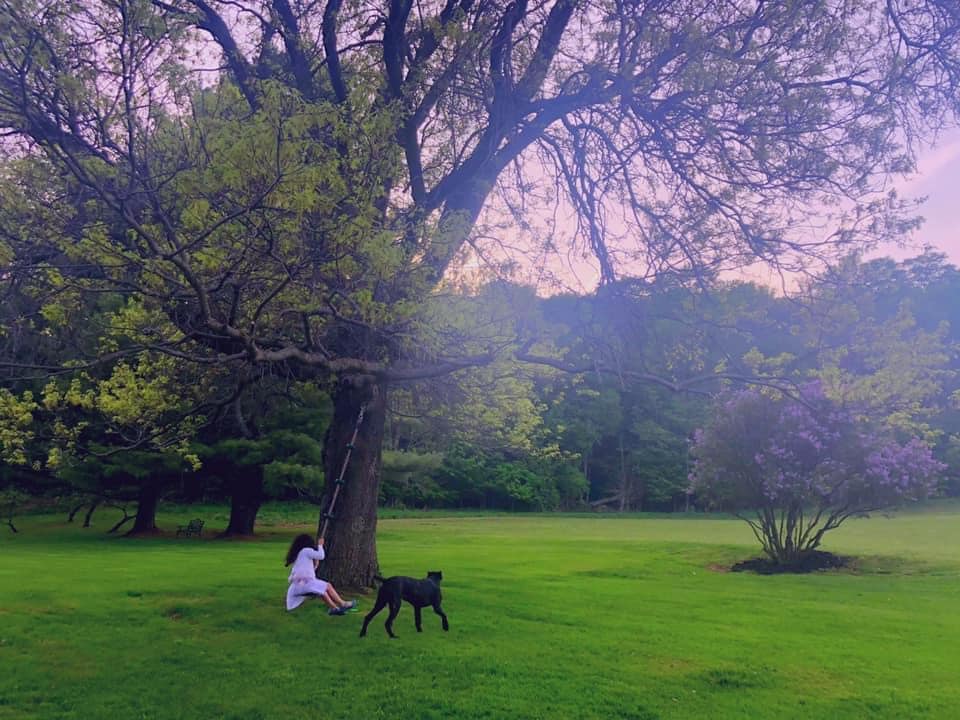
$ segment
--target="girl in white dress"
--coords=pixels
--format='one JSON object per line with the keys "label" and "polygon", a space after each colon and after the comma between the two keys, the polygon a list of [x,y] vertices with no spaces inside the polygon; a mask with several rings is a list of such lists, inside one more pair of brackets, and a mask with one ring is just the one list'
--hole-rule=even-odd
{"label": "girl in white dress", "polygon": [[327,604],[331,615],[341,615],[357,607],[357,601],[346,602],[339,595],[331,584],[316,577],[316,569],[319,563],[325,556],[323,545],[324,540],[321,536],[315,543],[310,535],[300,534],[293,540],[286,557],[286,566],[292,565],[288,580],[289,585],[286,597],[286,607],[289,612],[298,607],[310,596],[317,596]]}

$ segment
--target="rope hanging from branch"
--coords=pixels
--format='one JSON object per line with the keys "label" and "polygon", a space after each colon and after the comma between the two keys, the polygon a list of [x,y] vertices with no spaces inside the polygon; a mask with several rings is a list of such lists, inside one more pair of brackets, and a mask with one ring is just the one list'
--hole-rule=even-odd
{"label": "rope hanging from branch", "polygon": [[338,478],[334,481],[334,490],[329,503],[325,512],[321,514],[322,522],[319,538],[324,538],[330,521],[335,520],[334,509],[342,487],[347,483],[344,478],[349,464],[356,441],[360,427],[364,418],[365,406],[361,406],[350,442],[347,445],[347,449]]}

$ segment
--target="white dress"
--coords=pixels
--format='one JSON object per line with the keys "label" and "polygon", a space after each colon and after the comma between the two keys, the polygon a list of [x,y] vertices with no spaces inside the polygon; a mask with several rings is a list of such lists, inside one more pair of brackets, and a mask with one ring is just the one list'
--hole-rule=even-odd
{"label": "white dress", "polygon": [[328,585],[326,581],[319,579],[315,576],[315,562],[324,559],[325,555],[323,548],[315,549],[307,547],[299,552],[290,572],[289,579],[289,585],[286,597],[286,609],[290,611],[300,606],[310,595],[319,595],[326,592]]}

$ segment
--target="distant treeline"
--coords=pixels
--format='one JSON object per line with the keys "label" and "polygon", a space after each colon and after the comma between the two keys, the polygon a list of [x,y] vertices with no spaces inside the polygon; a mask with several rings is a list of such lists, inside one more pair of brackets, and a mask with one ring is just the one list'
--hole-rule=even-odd
{"label": "distant treeline", "polygon": [[[535,308],[536,335],[551,339],[551,353],[520,353],[432,381],[389,388],[379,500],[387,507],[469,507],[525,511],[588,509],[671,511],[697,509],[697,497],[689,495],[689,447],[693,432],[710,418],[712,396],[726,388],[745,384],[788,393],[800,383],[819,378],[827,394],[855,413],[906,437],[920,436],[934,445],[936,457],[948,466],[940,491],[960,495],[960,272],[940,255],[929,252],[910,260],[849,261],[786,298],[755,284],[732,282],[703,288],[625,282],[604,287],[594,296],[535,297],[528,289],[504,284],[489,291],[521,298]],[[165,395],[194,380],[159,359],[148,382],[110,379],[18,381],[4,387],[0,477],[8,508],[42,495],[88,498],[90,503],[130,502],[131,528],[150,529],[158,502],[230,501],[230,533],[251,533],[260,504],[268,499],[322,501],[325,475],[323,445],[333,412],[325,389],[296,378],[271,375],[250,379],[242,396],[222,403],[216,378],[189,390],[199,398],[194,414],[165,413]],[[150,432],[170,438],[162,450],[138,442],[136,414],[150,415]],[[125,412],[132,418],[124,427],[115,420]]]}

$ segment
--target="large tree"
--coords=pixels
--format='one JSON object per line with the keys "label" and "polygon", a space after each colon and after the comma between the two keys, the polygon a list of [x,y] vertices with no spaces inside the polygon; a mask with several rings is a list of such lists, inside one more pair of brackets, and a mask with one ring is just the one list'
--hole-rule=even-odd
{"label": "large tree", "polygon": [[[80,260],[72,285],[82,292],[111,292],[152,307],[122,352],[159,351],[199,363],[276,368],[329,387],[335,411],[324,454],[328,483],[337,477],[360,406],[367,408],[331,539],[329,572],[341,582],[366,585],[376,570],[375,507],[386,394],[389,385],[447,372],[490,358],[495,345],[474,337],[451,345],[419,313],[466,254],[502,260],[518,243],[477,229],[492,207],[491,221],[512,216],[547,235],[531,233],[530,252],[592,252],[604,282],[622,274],[703,276],[758,261],[793,269],[898,229],[898,204],[875,194],[889,173],[910,169],[915,141],[949,118],[960,98],[958,14],[953,0],[639,0],[556,0],[544,3],[498,0],[229,0],[0,0],[0,129],[12,135],[17,152],[44,154],[72,202],[50,199],[64,213],[60,251]],[[572,228],[535,217],[539,205],[576,217]],[[808,219],[832,207],[836,215],[811,232]]]}

